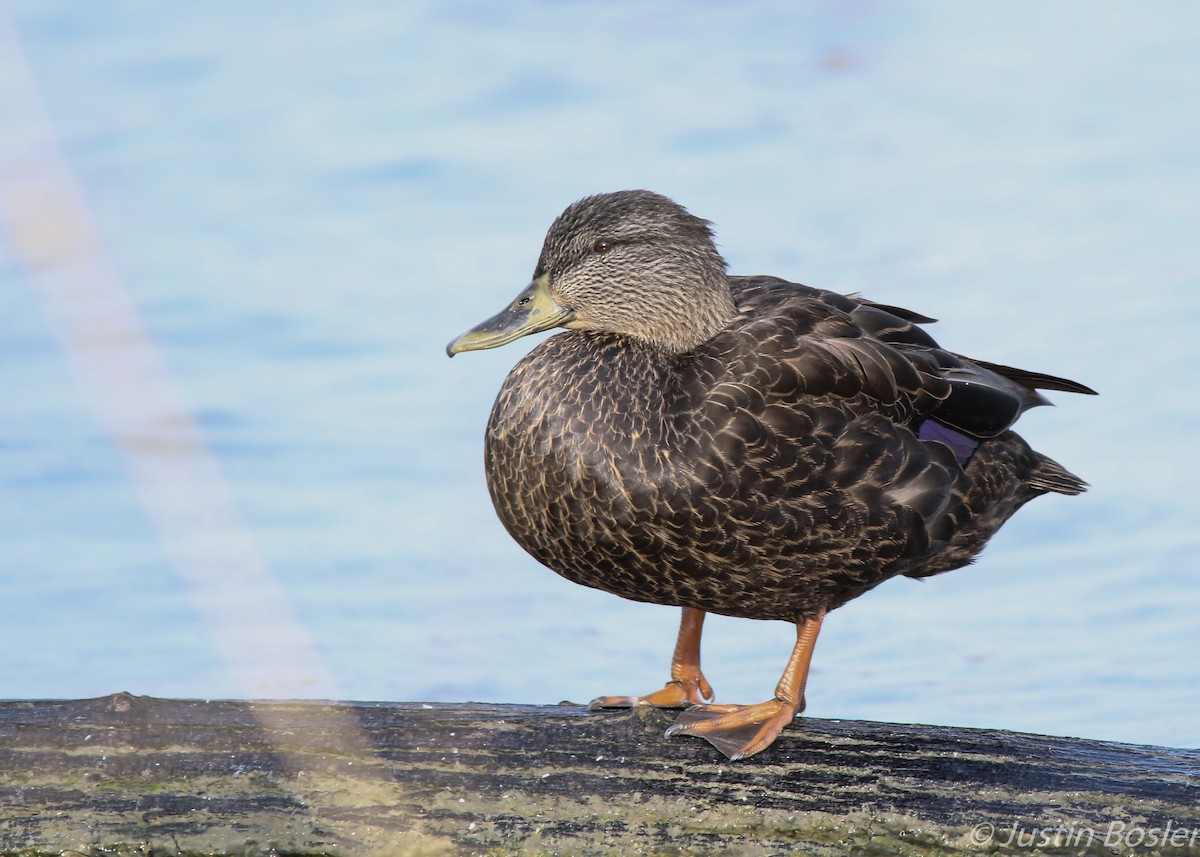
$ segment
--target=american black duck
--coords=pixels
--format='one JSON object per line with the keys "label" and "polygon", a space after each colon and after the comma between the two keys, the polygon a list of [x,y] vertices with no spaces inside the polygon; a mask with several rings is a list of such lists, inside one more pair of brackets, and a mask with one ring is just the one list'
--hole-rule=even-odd
{"label": "american black duck", "polygon": [[[448,354],[495,347],[552,327],[568,328],[532,350],[508,375],[493,408],[485,435],[485,472],[496,511],[512,537],[535,558],[569,580],[631,599],[684,608],[668,685],[646,696],[600,697],[592,707],[626,707],[640,702],[686,709],[666,733],[702,736],[732,759],[750,756],[766,748],[804,706],[804,689],[813,647],[824,615],[893,576],[926,577],[966,565],[1019,506],[1044,493],[1079,494],[1086,484],[1009,430],[1024,410],[1047,402],[1037,389],[1094,393],[1073,381],[965,358],[944,350],[919,326],[933,320],[910,311],[765,276],[729,276],[708,224],[663,195],[637,190],[589,196],[569,206],[548,231],[532,281],[507,308],[450,343]],[[773,699],[754,705],[717,705],[700,667],[700,635],[705,612],[796,623],[797,643]]]}

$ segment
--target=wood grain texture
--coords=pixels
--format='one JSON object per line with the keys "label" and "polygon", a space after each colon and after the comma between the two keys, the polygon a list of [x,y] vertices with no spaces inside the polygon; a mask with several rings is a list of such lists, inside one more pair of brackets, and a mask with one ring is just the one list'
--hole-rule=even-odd
{"label": "wood grain texture", "polygon": [[[0,850],[5,853],[160,854],[562,854],[811,853],[946,854],[997,851],[1011,828],[1095,831],[1096,846],[1113,825],[1200,829],[1200,752],[978,730],[810,719],[797,720],[768,751],[752,760],[730,764],[704,742],[660,737],[671,716],[655,710],[593,714],[576,705],[545,707],[469,704],[182,701],[118,695],[93,700],[0,703]],[[1200,839],[1161,853],[1200,854]],[[995,825],[991,842],[973,841],[984,823]],[[1080,847],[1048,848],[1039,853],[1085,853]]]}

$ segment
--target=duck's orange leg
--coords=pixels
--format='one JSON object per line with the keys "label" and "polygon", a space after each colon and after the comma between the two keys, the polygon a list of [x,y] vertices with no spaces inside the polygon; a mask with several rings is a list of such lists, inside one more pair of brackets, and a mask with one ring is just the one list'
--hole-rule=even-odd
{"label": "duck's orange leg", "polygon": [[671,680],[661,689],[645,696],[603,696],[593,700],[589,705],[590,710],[609,708],[628,708],[643,703],[663,708],[683,708],[697,703],[710,702],[713,698],[713,690],[701,672],[700,663],[700,641],[705,612],[698,609],[683,607],[679,632],[671,666]]}
{"label": "duck's orange leg", "polygon": [[804,692],[812,655],[823,617],[823,612],[815,618],[797,623],[797,641],[773,699],[755,705],[695,705],[682,712],[674,724],[666,730],[666,736],[689,735],[704,738],[730,759],[737,760],[757,754],[771,745],[785,726],[804,708]]}

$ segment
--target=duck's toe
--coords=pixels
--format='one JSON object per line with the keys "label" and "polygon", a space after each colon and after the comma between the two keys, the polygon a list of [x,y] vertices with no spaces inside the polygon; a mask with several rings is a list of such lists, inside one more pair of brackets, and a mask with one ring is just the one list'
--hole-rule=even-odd
{"label": "duck's toe", "polygon": [[695,678],[671,681],[659,690],[644,696],[601,696],[591,701],[588,706],[589,710],[630,708],[640,704],[647,704],[660,708],[685,708],[699,704],[711,702],[714,697],[712,687],[701,673]]}
{"label": "duck's toe", "polygon": [[665,736],[686,735],[703,738],[731,760],[743,759],[761,752],[771,745],[785,726],[793,720],[799,707],[795,703],[773,698],[765,702],[751,705],[695,705],[682,712],[674,724],[666,730]]}

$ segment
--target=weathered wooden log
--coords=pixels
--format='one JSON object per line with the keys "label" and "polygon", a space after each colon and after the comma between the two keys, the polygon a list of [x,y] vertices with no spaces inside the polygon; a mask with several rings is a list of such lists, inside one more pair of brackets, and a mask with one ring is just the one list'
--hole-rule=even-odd
{"label": "weathered wooden log", "polygon": [[1200,855],[1200,751],[1176,750],[989,731],[811,719],[799,719],[770,749],[754,759],[731,764],[701,740],[661,738],[671,715],[653,710],[593,714],[578,706],[455,705],[163,700],[119,694],[95,700],[0,703],[0,850],[6,853],[159,854],[514,854],[842,853],[865,846],[880,854],[1012,852],[1095,853],[1145,851]]}

